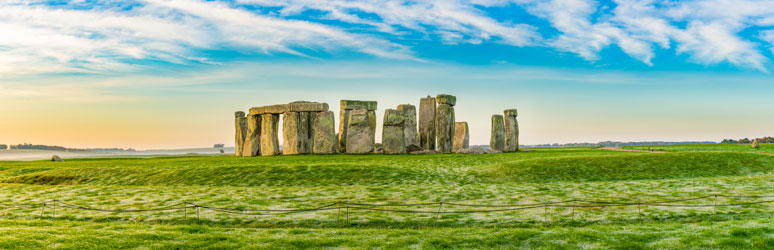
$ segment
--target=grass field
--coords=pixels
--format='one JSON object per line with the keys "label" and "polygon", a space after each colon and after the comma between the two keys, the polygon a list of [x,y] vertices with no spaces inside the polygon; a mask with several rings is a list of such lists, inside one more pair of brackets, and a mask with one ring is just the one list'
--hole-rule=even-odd
{"label": "grass field", "polygon": [[[290,156],[241,158],[229,156],[189,157],[70,159],[63,163],[43,161],[21,162],[0,162],[0,204],[32,204],[56,199],[77,205],[109,209],[139,209],[173,205],[184,201],[206,206],[254,209],[311,208],[340,202],[390,204],[443,202],[448,205],[411,206],[405,209],[425,211],[461,211],[469,208],[448,203],[493,205],[535,203],[573,199],[624,202],[647,202],[713,195],[774,195],[774,156],[745,150],[716,150],[716,145],[690,145],[661,154],[599,150],[595,148],[561,148],[488,155],[372,155]],[[774,203],[727,207],[680,207],[632,206],[579,208],[553,207],[503,212],[460,214],[414,214],[351,210],[346,224],[343,211],[333,210],[275,216],[237,215],[201,209],[197,220],[194,209],[135,213],[111,213],[48,207],[7,207],[0,211],[0,248],[221,248],[350,248],[354,249],[437,248],[593,248],[643,249],[654,248],[679,249],[774,249]],[[749,198],[721,197],[687,201],[687,205],[748,202]]]}
{"label": "grass field", "polygon": [[689,145],[668,145],[646,146],[624,146],[623,149],[633,149],[637,150],[675,152],[743,152],[774,153],[774,144],[761,144],[759,149],[752,148],[750,144],[715,144],[693,145],[687,144]]}

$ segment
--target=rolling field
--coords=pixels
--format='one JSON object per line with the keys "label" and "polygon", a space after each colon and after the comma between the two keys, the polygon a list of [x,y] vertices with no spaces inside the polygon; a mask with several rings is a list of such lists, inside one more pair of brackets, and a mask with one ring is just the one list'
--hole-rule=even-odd
{"label": "rolling field", "polygon": [[[661,154],[599,150],[595,148],[562,148],[489,155],[373,155],[289,156],[242,158],[229,156],[189,157],[70,159],[62,163],[43,161],[0,161],[0,227],[0,248],[139,248],[144,249],[167,248],[350,248],[354,249],[437,248],[614,248],[625,249],[674,248],[774,249],[774,203],[711,207],[701,205],[770,201],[774,198],[733,196],[774,196],[774,156],[739,150],[716,150],[714,145],[691,145],[692,149],[681,148]],[[537,204],[568,200],[647,204],[642,206],[546,206],[508,211],[465,213],[450,212],[491,210],[507,204]],[[185,210],[121,213],[68,208],[67,206],[127,210],[177,206],[189,204]],[[262,211],[245,211],[249,209],[304,209],[327,206],[328,210],[268,215]],[[657,206],[655,202],[702,197],[673,204],[682,206]],[[360,208],[428,212],[420,213],[368,210]],[[45,203],[49,206],[13,206]],[[203,207],[233,208],[219,211]],[[357,205],[408,205],[404,207]]]}

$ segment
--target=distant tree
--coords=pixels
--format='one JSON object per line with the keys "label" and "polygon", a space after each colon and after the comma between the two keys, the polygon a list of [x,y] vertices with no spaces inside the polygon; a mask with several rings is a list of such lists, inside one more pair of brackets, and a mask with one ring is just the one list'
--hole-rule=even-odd
{"label": "distant tree", "polygon": [[8,147],[6,144],[0,144],[0,150],[4,150],[9,148]]}
{"label": "distant tree", "polygon": [[214,144],[214,146],[212,147],[217,148],[223,148],[224,146],[224,144]]}
{"label": "distant tree", "polygon": [[760,149],[760,145],[759,144],[758,139],[755,139],[752,143],[752,148],[756,149]]}

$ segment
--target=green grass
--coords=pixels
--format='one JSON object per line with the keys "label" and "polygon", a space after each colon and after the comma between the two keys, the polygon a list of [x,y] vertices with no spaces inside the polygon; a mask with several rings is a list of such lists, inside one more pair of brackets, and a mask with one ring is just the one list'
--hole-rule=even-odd
{"label": "green grass", "polygon": [[[774,155],[740,152],[673,152],[661,154],[599,150],[595,148],[560,148],[490,155],[371,155],[287,156],[244,158],[227,156],[191,157],[68,159],[63,163],[44,161],[22,162],[0,162],[0,203],[37,203],[55,199],[84,206],[103,208],[137,209],[170,205],[185,201],[208,206],[263,209],[268,208],[307,208],[343,201],[372,203],[453,202],[472,204],[511,204],[577,199],[608,201],[646,202],[716,194],[739,195],[774,195]],[[226,214],[208,210],[199,210],[200,219],[194,219],[195,210],[137,213],[109,213],[58,208],[55,219],[53,209],[27,208],[0,209],[0,248],[254,248],[346,248],[361,249],[384,248],[609,248],[632,249],[644,248],[693,249],[719,248],[756,249],[774,248],[772,226],[774,203],[733,207],[705,208],[643,207],[640,214],[636,207],[580,208],[554,208],[478,214],[406,214],[351,210],[348,229],[337,210],[277,216],[250,216]],[[720,197],[717,203],[739,203],[750,199]],[[406,208],[427,211],[437,211],[438,205]],[[712,204],[713,199],[691,201],[684,204]],[[469,208],[444,205],[443,211],[464,210]],[[714,145],[691,146],[695,148],[714,151]]]}
{"label": "green grass", "polygon": [[633,149],[637,150],[675,152],[746,152],[769,153],[774,153],[774,144],[760,144],[760,149],[753,149],[750,144],[688,144],[686,145],[668,145],[646,146],[624,146],[623,149]]}

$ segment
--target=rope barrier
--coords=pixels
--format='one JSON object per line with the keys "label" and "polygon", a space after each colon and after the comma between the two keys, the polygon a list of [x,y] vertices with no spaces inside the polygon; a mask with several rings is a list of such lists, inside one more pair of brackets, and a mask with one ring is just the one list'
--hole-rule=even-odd
{"label": "rope barrier", "polygon": [[[197,220],[201,219],[198,210],[203,209],[228,214],[262,216],[294,214],[321,211],[337,210],[337,224],[340,224],[341,209],[346,207],[346,222],[349,227],[349,210],[371,211],[397,213],[428,214],[434,214],[435,221],[439,220],[441,214],[466,214],[503,212],[543,208],[544,224],[548,221],[547,211],[549,207],[562,208],[572,208],[572,219],[574,223],[575,208],[594,208],[632,206],[637,206],[637,214],[641,221],[641,206],[660,207],[694,208],[703,207],[713,207],[713,218],[717,207],[725,207],[767,204],[774,203],[774,200],[766,200],[718,204],[717,197],[730,198],[747,198],[751,199],[774,198],[774,195],[709,195],[698,197],[646,202],[617,202],[586,200],[577,199],[537,203],[513,204],[469,204],[444,202],[422,203],[388,204],[373,204],[339,201],[318,207],[295,209],[246,209],[208,206],[187,202],[183,202],[161,207],[140,209],[105,209],[78,205],[58,200],[48,200],[40,203],[18,204],[0,203],[0,207],[11,208],[33,208],[40,207],[40,216],[43,217],[46,207],[51,205],[54,218],[57,214],[57,208],[93,211],[111,213],[132,213],[170,211],[184,210],[184,216],[187,223],[188,208],[196,209]],[[713,197],[712,204],[674,204],[676,203],[708,199]],[[434,210],[411,209],[405,207],[420,207],[423,206],[438,206]],[[454,210],[455,207],[480,208],[493,208],[491,209],[476,209]]]}

